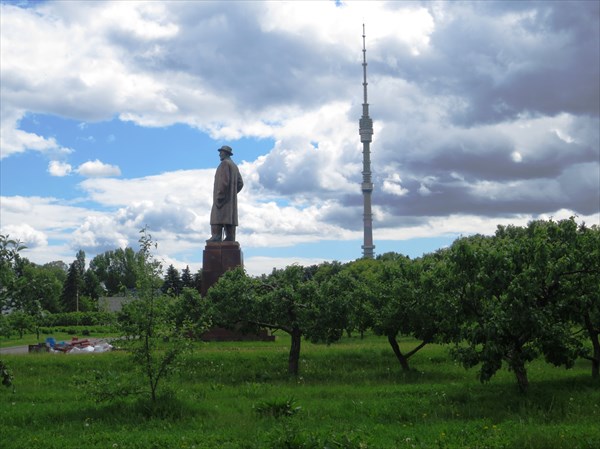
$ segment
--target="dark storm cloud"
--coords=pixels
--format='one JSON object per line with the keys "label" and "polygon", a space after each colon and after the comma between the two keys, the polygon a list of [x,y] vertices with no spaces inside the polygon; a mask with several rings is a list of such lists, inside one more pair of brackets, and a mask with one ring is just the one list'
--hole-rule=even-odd
{"label": "dark storm cloud", "polygon": [[318,175],[319,175],[319,166],[318,153],[313,150],[306,151],[307,155],[300,159],[296,158],[296,163],[290,162],[286,156],[292,152],[301,150],[297,149],[291,150],[276,146],[265,159],[263,164],[257,169],[261,185],[267,189],[275,191],[284,196],[302,195],[307,193],[320,191]]}
{"label": "dark storm cloud", "polygon": [[[157,42],[136,41],[131,35],[114,34],[114,40],[126,48],[134,49],[132,63],[143,70],[174,71],[195,75],[201,88],[219,93],[244,109],[259,111],[265,107],[295,105],[314,106],[343,95],[346,84],[339,82],[340,72],[348,72],[350,68],[335,46],[319,44],[311,35],[302,37],[276,30],[265,31],[261,27],[259,18],[264,14],[265,4],[258,2],[237,2],[233,8],[226,2],[181,2],[169,6],[170,19],[180,27],[181,32],[169,39],[159,43],[160,52],[152,51]],[[308,89],[316,89],[316,95],[307,95]]]}
{"label": "dark storm cloud", "polygon": [[457,7],[454,18],[446,22],[442,21],[431,38],[432,54],[406,67],[409,80],[423,75],[423,86],[435,93],[459,95],[468,101],[464,110],[457,109],[452,119],[456,123],[471,125],[479,123],[492,123],[517,117],[522,113],[552,115],[563,113],[599,115],[599,51],[598,2],[578,2],[471,2],[467,6]]}
{"label": "dark storm cloud", "polygon": [[[353,195],[347,203],[342,197],[341,204],[328,209],[321,217],[321,221],[331,224],[353,231],[360,231],[363,227],[363,221],[362,198]],[[356,199],[360,199],[360,208],[358,206]]]}
{"label": "dark storm cloud", "polygon": [[[598,153],[592,142],[576,141],[568,142],[560,138],[555,131],[549,130],[533,142],[529,142],[527,147],[498,128],[454,129],[441,130],[436,135],[430,128],[418,129],[409,137],[387,136],[387,129],[382,138],[380,151],[374,153],[374,160],[381,165],[386,165],[388,160],[392,160],[402,167],[404,172],[415,176],[438,175],[442,173],[455,172],[470,180],[511,180],[556,177],[567,167],[573,164],[598,161]],[[514,152],[524,153],[522,160],[514,161]],[[428,132],[433,134],[425,137],[419,134]]]}
{"label": "dark storm cloud", "polygon": [[[380,47],[373,50],[376,59],[370,64],[374,72],[404,79],[432,95],[443,95],[460,99],[451,111],[452,123],[467,126],[517,119],[522,115],[555,115],[562,112],[597,116],[600,108],[598,100],[600,87],[599,36],[599,3],[591,1],[578,2],[471,2],[442,4],[445,13],[439,15],[435,30],[431,37],[430,48],[415,59],[406,49],[393,44],[393,40],[382,41]],[[430,6],[434,15],[436,3]]]}
{"label": "dark storm cloud", "polygon": [[409,192],[401,196],[382,191],[373,192],[374,204],[379,205],[390,217],[407,216],[443,216],[452,214],[481,215],[492,217],[510,216],[517,214],[538,214],[551,213],[563,209],[572,210],[584,215],[596,213],[600,207],[600,193],[598,189],[600,174],[597,163],[590,162],[581,164],[575,164],[567,168],[557,178],[539,178],[508,183],[496,183],[485,181],[478,183],[470,183],[462,179],[458,179],[448,174],[421,180],[411,178],[402,185]]}

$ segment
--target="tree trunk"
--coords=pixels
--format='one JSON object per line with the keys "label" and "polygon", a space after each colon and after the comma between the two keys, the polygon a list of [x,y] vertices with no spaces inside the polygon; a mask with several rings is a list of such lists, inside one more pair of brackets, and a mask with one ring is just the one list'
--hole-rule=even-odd
{"label": "tree trunk", "polygon": [[592,379],[600,379],[600,349],[599,332],[594,326],[590,317],[589,312],[586,312],[584,316],[585,324],[592,343],[593,350],[593,354],[591,358],[592,366]]}
{"label": "tree trunk", "polygon": [[395,336],[388,335],[388,341],[401,366],[403,371],[411,371],[409,366],[407,357],[404,356],[401,351]]}
{"label": "tree trunk", "polygon": [[527,391],[529,384],[527,373],[524,362],[520,360],[515,360],[513,359],[510,363],[511,367],[515,374],[519,389],[523,394]]}
{"label": "tree trunk", "polygon": [[597,354],[592,361],[592,378],[595,379],[599,379],[600,377],[600,354]]}
{"label": "tree trunk", "polygon": [[290,333],[291,337],[291,345],[289,354],[289,358],[288,373],[297,376],[299,372],[299,361],[301,345],[301,331],[297,328],[293,328]]}

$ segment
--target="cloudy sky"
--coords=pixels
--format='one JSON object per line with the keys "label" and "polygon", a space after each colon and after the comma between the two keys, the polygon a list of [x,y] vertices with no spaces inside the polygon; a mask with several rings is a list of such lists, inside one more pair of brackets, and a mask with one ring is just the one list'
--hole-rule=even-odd
{"label": "cloudy sky", "polygon": [[158,244],[158,255],[178,268],[201,269],[204,240],[208,238],[213,179],[220,145],[230,144],[246,185],[239,198],[240,218],[238,237],[249,273],[257,274],[293,263],[309,264],[327,260],[355,260],[362,255],[362,152],[358,130],[362,99],[362,23],[366,26],[370,114],[374,121],[372,149],[374,237],[376,255],[390,250],[415,257],[450,244],[457,236],[493,232],[498,224],[525,224],[531,219],[575,216],[589,224],[600,224],[600,137],[599,1],[505,2],[301,2],[99,1],[1,2],[1,49],[1,173],[0,232],[27,243],[26,257],[39,264],[58,259],[70,263],[81,248],[88,257],[119,247],[136,247],[140,229],[147,226]]}

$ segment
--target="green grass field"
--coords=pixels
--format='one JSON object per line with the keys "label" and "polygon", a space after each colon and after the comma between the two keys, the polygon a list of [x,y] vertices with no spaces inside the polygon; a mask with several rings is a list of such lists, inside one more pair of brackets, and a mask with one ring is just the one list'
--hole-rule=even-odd
{"label": "green grass field", "polygon": [[444,347],[430,345],[411,359],[413,371],[407,375],[402,373],[385,339],[371,336],[364,339],[346,338],[330,347],[303,342],[300,378],[290,378],[287,374],[288,339],[281,335],[275,343],[252,342],[236,343],[196,343],[192,353],[184,355],[176,373],[166,382],[167,392],[149,418],[147,403],[140,399],[124,398],[114,402],[97,404],[86,392],[89,386],[86,382],[97,371],[126,374],[132,372],[128,355],[122,351],[83,355],[41,354],[2,356],[14,374],[14,390],[2,387],[0,391],[0,447],[30,449],[107,448],[445,448],[600,448],[600,383],[591,381],[589,364],[581,361],[571,370],[556,368],[539,361],[528,365],[531,385],[527,395],[519,395],[512,373],[503,370],[487,384],[479,384],[476,370],[466,371],[450,359]]}

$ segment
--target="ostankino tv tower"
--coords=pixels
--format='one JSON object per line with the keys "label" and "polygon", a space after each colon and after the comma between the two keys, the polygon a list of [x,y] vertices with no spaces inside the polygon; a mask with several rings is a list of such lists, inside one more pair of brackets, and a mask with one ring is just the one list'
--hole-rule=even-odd
{"label": "ostankino tv tower", "polygon": [[363,79],[364,101],[362,107],[362,116],[359,122],[359,130],[361,141],[363,145],[363,169],[362,173],[363,177],[362,188],[364,203],[364,213],[363,217],[364,225],[364,244],[362,245],[363,253],[363,257],[371,259],[374,257],[374,249],[372,231],[372,222],[371,199],[373,188],[373,184],[371,179],[370,156],[370,144],[372,140],[373,130],[373,122],[369,115],[369,106],[367,100],[367,68],[365,38],[365,27],[363,23],[363,32],[362,36],[363,40]]}

